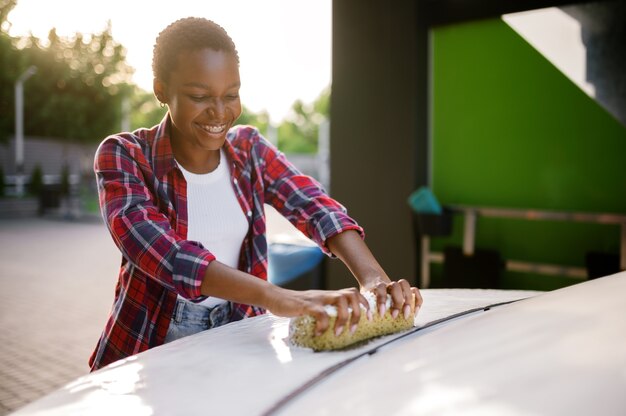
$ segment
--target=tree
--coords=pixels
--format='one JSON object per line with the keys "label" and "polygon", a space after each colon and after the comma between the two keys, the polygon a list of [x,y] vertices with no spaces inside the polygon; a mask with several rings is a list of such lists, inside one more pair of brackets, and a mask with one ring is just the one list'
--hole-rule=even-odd
{"label": "tree", "polygon": [[[166,110],[161,108],[151,92],[143,91],[129,81],[133,71],[125,61],[126,50],[112,38],[110,22],[101,33],[63,37],[57,35],[55,28],[50,31],[47,40],[43,41],[33,36],[12,39],[6,32],[11,23],[6,19],[17,0],[0,0],[0,90],[0,141],[14,134],[14,83],[18,76],[31,65],[37,66],[38,72],[24,85],[25,105],[25,134],[30,135],[74,139],[84,142],[99,142],[107,135],[118,132],[122,128],[123,112],[130,111],[130,129],[153,126],[162,120]],[[291,113],[278,128],[278,144],[282,151],[311,153],[316,151],[319,125],[329,114],[330,88],[326,88],[311,105],[297,100],[293,105]],[[256,126],[263,134],[268,134],[269,116],[267,112],[253,113],[244,107],[243,112],[237,123]]]}
{"label": "tree", "polygon": [[79,33],[73,38],[58,37],[54,28],[48,36],[49,46],[45,49],[36,39],[32,39],[32,45],[25,54],[46,76],[35,76],[25,87],[25,94],[30,93],[25,111],[30,110],[29,122],[25,124],[25,132],[35,135],[72,138],[85,142],[95,142],[112,133],[119,131],[122,118],[122,103],[126,97],[130,97],[133,89],[129,82],[132,71],[125,61],[125,49],[112,38],[110,21],[108,26],[102,33],[86,36]]}
{"label": "tree", "polygon": [[13,45],[11,37],[8,34],[9,23],[7,19],[9,13],[16,6],[16,0],[0,0],[0,142],[6,142],[10,131],[12,135],[14,128],[14,83],[18,76],[15,63],[17,60],[17,52]]}
{"label": "tree", "polygon": [[58,36],[55,29],[50,30],[46,43],[34,36],[12,39],[5,32],[0,33],[0,46],[2,73],[0,80],[0,94],[2,98],[2,117],[0,123],[0,137],[6,138],[14,133],[13,85],[18,76],[30,65],[36,65],[39,71],[24,85],[25,107],[24,129],[27,135],[47,136],[78,140],[84,142],[97,142],[107,135],[120,130],[122,116],[122,102],[134,92],[130,80],[132,70],[125,61],[125,48],[112,38],[110,21],[108,25],[101,33],[85,35],[79,33],[68,38]]}
{"label": "tree", "polygon": [[243,111],[240,117],[238,118],[237,123],[243,125],[250,125],[256,127],[259,131],[263,135],[267,134],[269,123],[269,115],[267,111],[262,111],[258,113],[254,113],[244,106],[243,107]]}
{"label": "tree", "polygon": [[152,92],[148,92],[135,86],[130,102],[131,104],[129,109],[131,116],[131,130],[143,127],[149,128],[161,122],[167,110],[166,108],[161,108],[159,103]]}
{"label": "tree", "polygon": [[301,100],[297,100],[293,105],[290,114],[278,127],[278,146],[280,150],[290,153],[313,153],[317,152],[319,127],[323,120],[328,119],[330,114],[330,86],[323,90],[315,101],[310,104],[304,104]]}

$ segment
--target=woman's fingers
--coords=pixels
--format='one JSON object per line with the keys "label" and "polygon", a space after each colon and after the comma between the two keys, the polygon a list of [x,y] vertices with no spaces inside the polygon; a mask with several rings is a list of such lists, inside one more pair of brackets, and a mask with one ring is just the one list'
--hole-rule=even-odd
{"label": "woman's fingers", "polygon": [[311,314],[315,319],[316,324],[315,331],[315,336],[319,336],[324,333],[327,329],[329,324],[329,317],[325,310],[323,306],[319,306],[312,311]]}
{"label": "woman's fingers", "polygon": [[[336,336],[340,336],[344,331],[348,330],[352,332],[356,331],[362,313],[366,313],[368,319],[372,319],[368,301],[356,288],[350,288],[337,291],[307,291],[308,305],[305,312],[316,318],[316,335],[320,335],[331,328]],[[391,297],[391,314],[395,319],[401,312],[406,320],[412,313],[416,314],[423,301],[418,289],[409,285],[408,281],[402,279],[396,282],[380,283],[370,290],[375,295],[379,314],[383,316],[386,312],[387,295]],[[336,317],[334,327],[329,328],[330,319],[325,305],[333,306],[336,310]]]}
{"label": "woman's fingers", "polygon": [[401,312],[406,320],[421,304],[422,299],[418,289],[411,286],[409,282],[403,278],[399,280],[386,283],[378,283],[371,291],[376,297],[379,313],[382,317],[386,311],[386,307],[387,295],[391,297],[391,305],[390,309],[393,318],[396,318]]}
{"label": "woman's fingers", "polygon": [[348,321],[349,315],[348,306],[348,302],[345,296],[339,295],[336,300],[335,306],[337,310],[337,316],[334,330],[337,337],[343,332],[344,328]]}
{"label": "woman's fingers", "polygon": [[362,311],[361,310],[361,304],[365,299],[359,292],[356,288],[350,289],[349,297],[349,305],[351,309],[350,320],[350,332],[354,333],[360,320]]}
{"label": "woman's fingers", "polygon": [[380,281],[372,290],[376,297],[376,303],[378,308],[378,312],[381,317],[385,314],[386,310],[386,306],[388,286],[384,283]]}
{"label": "woman's fingers", "polygon": [[387,285],[388,292],[391,297],[392,302],[391,303],[391,313],[394,320],[398,315],[405,302],[404,294],[401,284],[399,280],[398,282],[392,282]]}
{"label": "woman's fingers", "polygon": [[423,303],[423,299],[420,292],[418,288],[412,286],[411,291],[415,298],[415,314],[416,312],[416,315],[420,308]]}
{"label": "woman's fingers", "polygon": [[409,282],[402,278],[399,282],[401,288],[404,301],[404,304],[402,308],[404,319],[408,319],[414,309],[414,297]]}
{"label": "woman's fingers", "polygon": [[348,329],[352,332],[356,331],[362,313],[361,306],[362,304],[367,311],[369,309],[369,305],[365,297],[355,288],[349,288],[337,292],[337,296],[334,302],[334,305],[337,309],[337,319],[335,325],[335,333],[338,337],[343,331]]}
{"label": "woman's fingers", "polygon": [[371,321],[373,319],[372,312],[370,309],[370,305],[369,302],[362,292],[357,290],[359,302],[360,305],[364,305],[363,306],[365,310],[364,313],[366,314],[366,318]]}

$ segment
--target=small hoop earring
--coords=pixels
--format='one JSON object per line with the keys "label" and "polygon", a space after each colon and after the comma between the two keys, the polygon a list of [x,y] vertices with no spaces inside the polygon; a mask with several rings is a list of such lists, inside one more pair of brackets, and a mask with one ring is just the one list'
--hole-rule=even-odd
{"label": "small hoop earring", "polygon": [[160,102],[160,106],[161,108],[165,108],[166,106],[166,104],[162,102]]}

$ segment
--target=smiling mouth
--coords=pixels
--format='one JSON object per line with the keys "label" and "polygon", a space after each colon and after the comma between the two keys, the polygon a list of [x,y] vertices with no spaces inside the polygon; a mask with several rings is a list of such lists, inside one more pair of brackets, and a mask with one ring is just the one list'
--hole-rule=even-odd
{"label": "smiling mouth", "polygon": [[209,133],[214,134],[219,134],[224,132],[226,128],[227,124],[208,125],[210,124],[198,124],[199,127],[203,130]]}

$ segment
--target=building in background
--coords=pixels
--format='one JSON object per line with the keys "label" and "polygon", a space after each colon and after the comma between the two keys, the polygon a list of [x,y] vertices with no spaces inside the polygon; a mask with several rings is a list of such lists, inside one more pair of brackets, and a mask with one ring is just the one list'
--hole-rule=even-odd
{"label": "building in background", "polygon": [[[408,196],[421,186],[430,187],[444,205],[463,205],[568,212],[626,214],[626,199],[623,195],[626,183],[626,129],[623,122],[624,106],[624,8],[622,2],[531,1],[495,2],[439,0],[386,2],[379,0],[364,2],[347,0],[333,3],[333,92],[331,104],[331,173],[333,196],[344,203],[366,230],[368,243],[390,276],[420,282],[421,245],[415,235]],[[560,222],[480,218],[476,224],[475,247],[499,252],[501,258],[584,267],[588,253],[595,252],[614,258],[624,252],[625,226]],[[585,81],[596,94],[590,97],[501,16],[558,6],[559,13],[574,17],[579,24],[580,39],[573,40],[584,45]],[[502,286],[535,289],[550,289],[578,282],[570,277],[505,271]],[[462,245],[463,218],[455,216],[453,235],[432,242],[436,249]],[[350,276],[332,261],[328,270],[329,282],[338,287],[350,284]],[[446,284],[435,264],[433,283]],[[552,34],[558,26],[548,27]]]}

